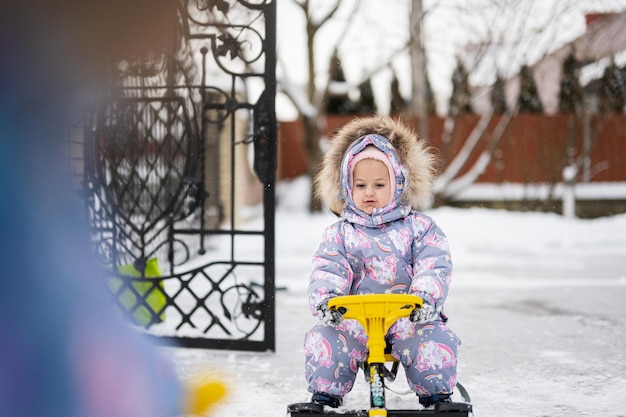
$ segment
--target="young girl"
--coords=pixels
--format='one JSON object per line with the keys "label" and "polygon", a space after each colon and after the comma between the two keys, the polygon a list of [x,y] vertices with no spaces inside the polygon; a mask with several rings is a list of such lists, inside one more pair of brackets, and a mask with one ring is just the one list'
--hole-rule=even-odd
{"label": "young girl", "polygon": [[352,389],[359,363],[365,360],[367,336],[362,326],[355,320],[343,320],[340,311],[329,309],[327,305],[330,298],[342,295],[379,293],[409,293],[423,297],[423,308],[414,310],[408,318],[399,319],[390,329],[386,337],[392,348],[392,355],[401,361],[409,384],[425,407],[448,400],[456,383],[457,347],[461,342],[447,326],[444,306],[451,278],[452,265],[445,235],[432,219],[416,210],[430,201],[432,181],[435,173],[435,158],[426,144],[408,127],[388,117],[371,117],[352,121],[338,131],[324,159],[322,169],[316,180],[316,194],[340,219],[324,231],[322,241],[313,259],[314,268],[309,285],[309,301],[311,312],[321,320],[305,336],[306,375],[313,402],[334,407],[341,406],[343,397]]}

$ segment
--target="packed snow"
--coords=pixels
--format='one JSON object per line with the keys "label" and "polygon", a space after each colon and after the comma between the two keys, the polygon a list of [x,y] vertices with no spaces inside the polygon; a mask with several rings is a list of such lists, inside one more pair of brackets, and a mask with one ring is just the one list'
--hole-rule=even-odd
{"label": "packed snow", "polygon": [[[626,416],[626,305],[626,214],[590,220],[567,219],[556,214],[442,207],[426,211],[448,234],[455,270],[446,309],[450,317],[449,326],[464,340],[459,352],[459,379],[471,396],[475,417],[559,416]],[[315,321],[308,311],[306,293],[312,258],[324,228],[336,219],[329,213],[309,214],[305,208],[308,183],[299,179],[279,186],[276,228],[276,352],[250,352],[173,348],[164,348],[183,380],[217,375],[227,381],[230,394],[210,414],[216,417],[275,417],[285,415],[287,404],[310,400],[304,375],[303,335]],[[420,408],[415,394],[404,394],[408,388],[402,372],[391,387],[400,394],[387,392],[388,408]],[[345,408],[367,408],[369,403],[367,387],[360,373],[355,388],[345,398]]]}

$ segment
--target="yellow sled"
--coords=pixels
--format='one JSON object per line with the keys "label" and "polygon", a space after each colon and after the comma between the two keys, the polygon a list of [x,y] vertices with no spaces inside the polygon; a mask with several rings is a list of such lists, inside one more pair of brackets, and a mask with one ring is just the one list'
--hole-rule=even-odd
{"label": "yellow sled", "polygon": [[[365,329],[368,335],[367,345],[369,353],[363,368],[368,378],[370,393],[370,408],[366,410],[326,410],[322,405],[314,403],[298,403],[287,405],[287,415],[293,417],[321,417],[325,415],[348,417],[411,417],[430,416],[469,417],[472,412],[472,404],[450,402],[435,405],[433,409],[411,410],[387,410],[385,403],[385,378],[391,375],[395,378],[395,371],[388,371],[385,366],[385,362],[391,362],[396,370],[399,362],[389,353],[385,353],[386,347],[385,336],[390,327],[400,318],[408,317],[413,309],[422,306],[423,302],[420,297],[408,294],[369,294],[365,295],[353,295],[336,297],[329,300],[328,308],[345,310],[344,318],[357,320]],[[464,389],[457,384],[458,388],[464,392],[464,397],[469,398]]]}

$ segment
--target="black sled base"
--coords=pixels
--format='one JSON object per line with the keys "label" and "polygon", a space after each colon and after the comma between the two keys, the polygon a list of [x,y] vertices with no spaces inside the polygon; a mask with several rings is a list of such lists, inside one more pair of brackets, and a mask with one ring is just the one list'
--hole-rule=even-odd
{"label": "black sled base", "polygon": [[[406,409],[401,409],[397,410],[391,409],[387,409],[387,417],[417,417],[426,416],[469,417],[472,413],[472,404],[449,402],[435,405],[433,409],[410,410]],[[365,409],[361,410],[335,410],[326,408],[320,404],[312,403],[295,403],[287,406],[287,416],[296,417],[313,417],[330,416],[353,417],[369,417],[369,410]]]}

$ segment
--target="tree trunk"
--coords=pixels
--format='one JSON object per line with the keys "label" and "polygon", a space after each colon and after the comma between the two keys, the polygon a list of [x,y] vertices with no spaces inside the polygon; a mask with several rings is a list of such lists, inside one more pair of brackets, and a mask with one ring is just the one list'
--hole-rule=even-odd
{"label": "tree trunk", "polygon": [[427,137],[429,129],[428,124],[428,107],[427,68],[426,56],[423,41],[423,34],[422,29],[423,15],[422,0],[411,0],[412,5],[410,15],[410,30],[411,35],[410,50],[412,81],[412,93],[409,108],[410,113],[417,116],[419,124],[418,128],[418,132],[421,137]]}
{"label": "tree trunk", "polygon": [[[322,155],[320,147],[320,131],[317,119],[304,116],[303,120],[304,126],[305,145],[307,154],[307,172],[313,182],[316,177],[321,165]],[[322,205],[320,201],[315,198],[315,188],[313,183],[310,189],[310,194],[309,211],[312,213],[322,211]]]}

